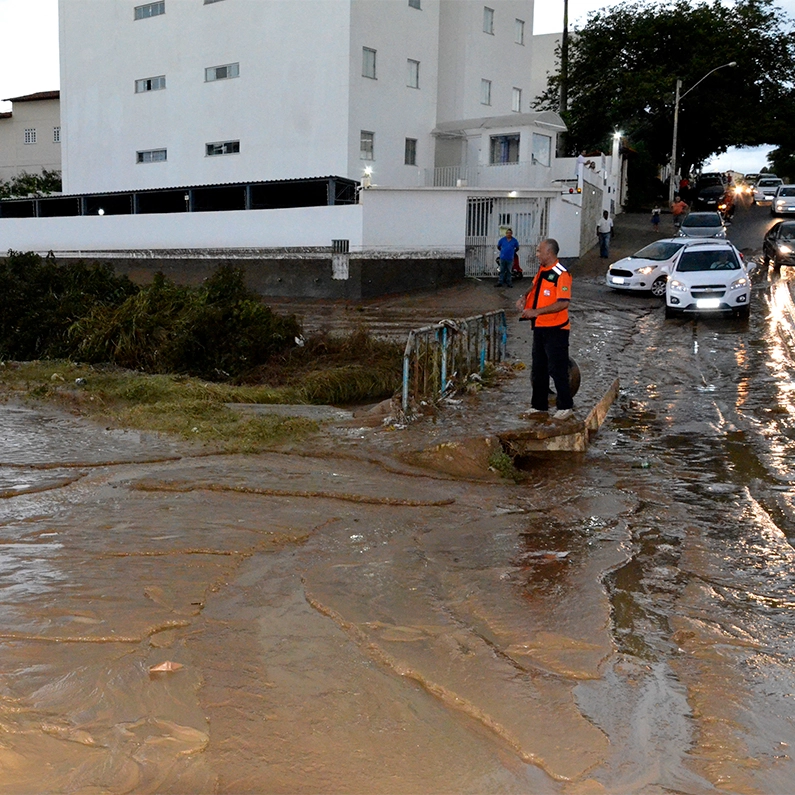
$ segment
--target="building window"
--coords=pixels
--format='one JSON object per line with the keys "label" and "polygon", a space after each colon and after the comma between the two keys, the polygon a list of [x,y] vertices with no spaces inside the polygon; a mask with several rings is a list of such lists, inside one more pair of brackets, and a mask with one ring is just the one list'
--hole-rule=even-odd
{"label": "building window", "polygon": [[362,56],[362,76],[373,79],[376,79],[376,50],[367,47],[363,47]]}
{"label": "building window", "polygon": [[408,0],[408,6],[412,8],[419,9],[421,9],[421,0]]}
{"label": "building window", "polygon": [[522,20],[517,18],[515,21],[515,43],[522,45],[524,45],[525,27],[525,22]]}
{"label": "building window", "polygon": [[552,140],[550,136],[534,133],[532,134],[532,162],[545,166],[550,166],[551,160]]}
{"label": "building window", "polygon": [[407,86],[413,88],[419,88],[419,74],[420,62],[412,59],[407,59]]}
{"label": "building window", "polygon": [[164,147],[163,149],[143,150],[136,153],[136,162],[140,164],[143,163],[148,163],[163,162],[167,160],[167,151]]}
{"label": "building window", "polygon": [[154,2],[139,6],[134,7],[134,19],[138,20],[165,14],[165,0],[160,0],[160,2]]}
{"label": "building window", "polygon": [[492,81],[484,79],[481,79],[481,104],[486,105],[491,105],[491,93]]}
{"label": "building window", "polygon": [[483,31],[489,34],[494,34],[494,10],[488,7],[484,7],[483,18]]}
{"label": "building window", "polygon": [[37,144],[37,132],[35,128],[29,128],[24,130],[24,144]]}
{"label": "building window", "polygon": [[231,64],[209,67],[205,69],[205,81],[210,82],[227,79],[235,78],[239,77],[239,63],[231,63]]}
{"label": "building window", "polygon": [[61,143],[61,126],[57,126],[53,128],[53,143]]}
{"label": "building window", "polygon": [[240,152],[240,144],[239,140],[231,140],[233,141],[217,142],[206,144],[206,156],[214,156],[232,154],[236,154]]}
{"label": "building window", "polygon": [[492,136],[490,140],[490,164],[495,165],[510,164],[519,162],[519,154],[520,134],[510,134],[506,135]]}
{"label": "building window", "polygon": [[405,138],[405,150],[404,165],[417,166],[417,139],[409,138]]}
{"label": "building window", "polygon": [[219,0],[204,0],[204,4],[209,4],[221,1]]}
{"label": "building window", "polygon": [[360,159],[370,161],[374,160],[374,132],[361,130],[360,135]]}
{"label": "building window", "polygon": [[135,93],[142,93],[165,89],[166,85],[166,79],[164,75],[159,76],[135,80]]}
{"label": "building window", "polygon": [[521,108],[522,92],[521,88],[513,87],[512,92],[512,112],[521,112]]}

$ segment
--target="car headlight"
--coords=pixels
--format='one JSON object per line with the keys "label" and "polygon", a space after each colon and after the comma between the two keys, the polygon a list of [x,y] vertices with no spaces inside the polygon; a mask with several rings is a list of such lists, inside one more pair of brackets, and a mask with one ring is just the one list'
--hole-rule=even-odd
{"label": "car headlight", "polygon": [[687,292],[688,288],[686,284],[674,279],[675,280],[669,280],[668,284],[671,290],[677,292]]}
{"label": "car headlight", "polygon": [[790,245],[782,243],[778,247],[779,252],[783,254],[792,254],[794,249]]}
{"label": "car headlight", "polygon": [[636,269],[635,274],[648,275],[654,271],[654,266],[643,266],[643,267]]}
{"label": "car headlight", "polygon": [[748,284],[748,279],[745,277],[740,277],[731,283],[730,289],[735,289],[747,286]]}
{"label": "car headlight", "polygon": [[784,201],[779,199],[779,200],[776,201],[776,207],[778,208],[782,208],[785,206],[785,202]]}

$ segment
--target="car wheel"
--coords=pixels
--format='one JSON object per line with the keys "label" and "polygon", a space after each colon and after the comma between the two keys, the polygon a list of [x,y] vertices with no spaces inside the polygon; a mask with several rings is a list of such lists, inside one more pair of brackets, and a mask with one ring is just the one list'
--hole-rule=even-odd
{"label": "car wheel", "polygon": [[750,315],[750,306],[745,306],[736,310],[736,316],[740,319],[745,320],[749,319]]}
{"label": "car wheel", "polygon": [[667,278],[666,276],[660,276],[655,280],[651,286],[651,291],[652,295],[658,298],[664,297],[666,288]]}
{"label": "car wheel", "polygon": [[679,310],[673,308],[667,305],[665,307],[665,315],[666,319],[677,318],[679,314]]}

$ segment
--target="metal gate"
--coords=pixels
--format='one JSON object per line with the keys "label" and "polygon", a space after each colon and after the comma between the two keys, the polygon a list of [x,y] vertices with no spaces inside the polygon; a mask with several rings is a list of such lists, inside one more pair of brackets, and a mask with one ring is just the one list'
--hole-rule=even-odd
{"label": "metal gate", "polygon": [[496,245],[504,229],[509,226],[520,245],[519,253],[521,266],[527,276],[533,276],[537,269],[535,250],[539,241],[548,236],[549,198],[500,198],[477,196],[468,198],[465,258],[466,276],[483,277],[498,276]]}

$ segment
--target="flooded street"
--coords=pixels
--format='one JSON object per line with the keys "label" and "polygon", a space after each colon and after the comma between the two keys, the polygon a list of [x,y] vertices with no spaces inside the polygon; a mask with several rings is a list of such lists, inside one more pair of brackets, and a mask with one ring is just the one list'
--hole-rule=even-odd
{"label": "flooded street", "polygon": [[[58,414],[11,406],[0,407],[0,793],[526,793],[578,795],[597,793],[789,793],[795,776],[795,550],[795,315],[790,272],[755,274],[750,322],[720,318],[665,320],[657,298],[611,293],[597,277],[575,277],[573,352],[584,375],[576,409],[585,413],[617,376],[622,393],[587,453],[539,457],[527,463],[527,481],[517,484],[493,475],[459,480],[408,462],[407,451],[443,442],[453,432],[474,438],[515,426],[529,399],[529,378],[521,373],[496,392],[482,392],[476,407],[448,407],[437,420],[405,431],[332,425],[306,448],[249,456],[218,456],[153,436],[107,430]],[[511,321],[509,351],[527,362],[529,332]],[[739,214],[733,234],[762,221],[760,207]],[[183,666],[170,672],[149,671],[165,661]]]}

